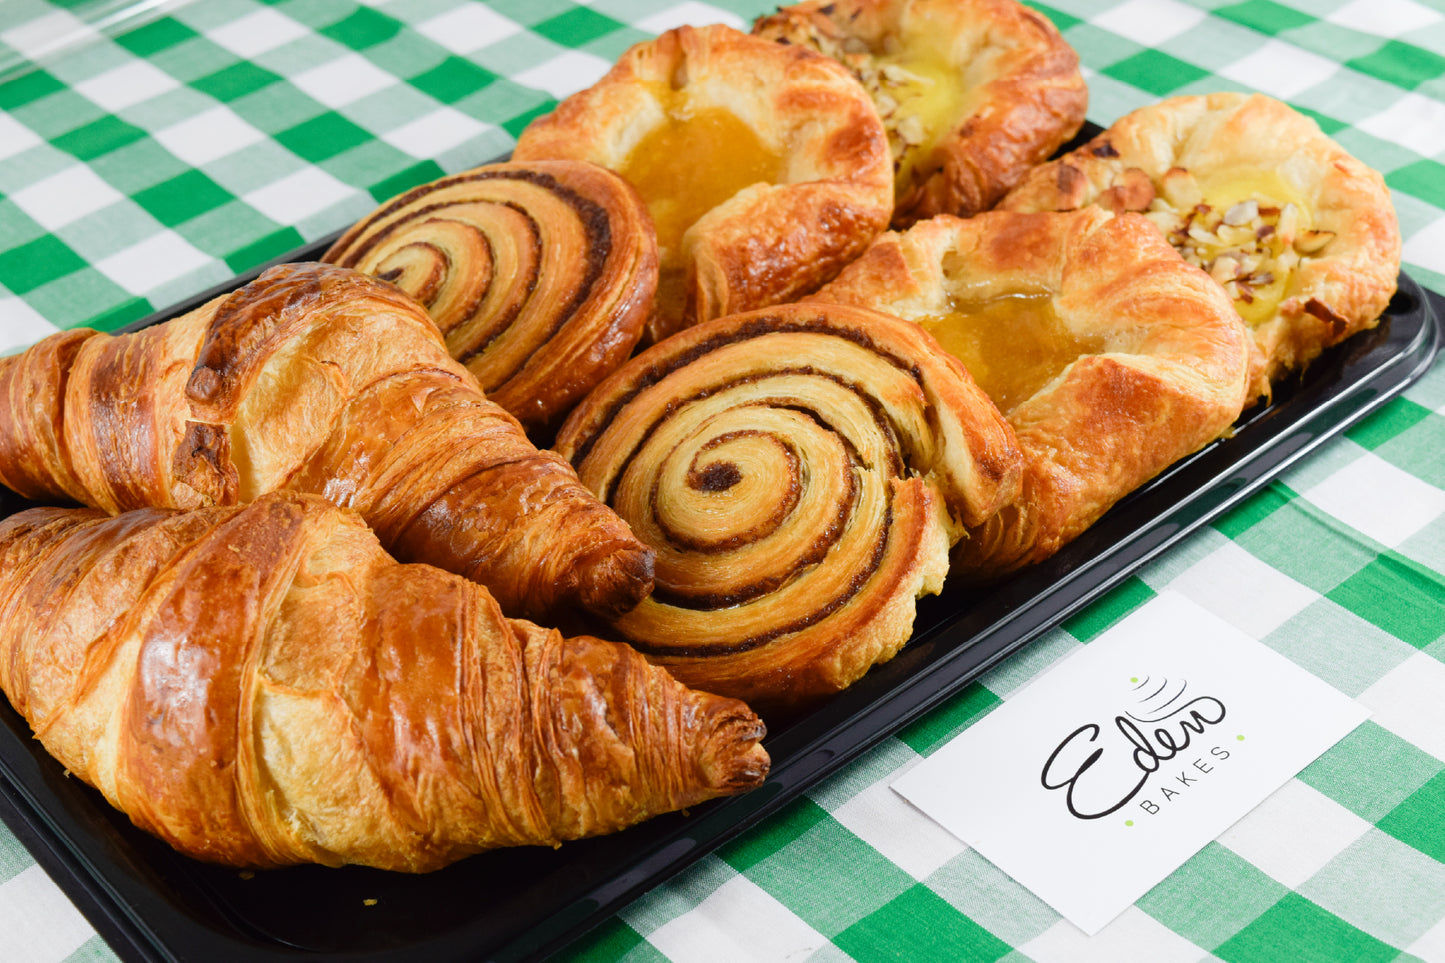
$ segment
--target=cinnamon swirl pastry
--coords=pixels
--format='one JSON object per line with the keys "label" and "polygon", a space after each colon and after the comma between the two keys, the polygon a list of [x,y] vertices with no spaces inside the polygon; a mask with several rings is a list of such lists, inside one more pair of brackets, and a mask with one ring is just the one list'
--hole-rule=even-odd
{"label": "cinnamon swirl pastry", "polygon": [[1017,492],[1021,461],[1008,426],[959,364],[917,325],[845,305],[793,304],[703,323],[653,346],[606,379],[571,415],[558,435],[557,450],[577,467],[580,477],[657,552],[654,594],[614,623],[621,635],[688,685],[736,697],[768,710],[794,706],[843,688],[895,653],[910,636],[917,596],[941,590],[951,540],[998,511]]}
{"label": "cinnamon swirl pastry", "polygon": [[631,355],[650,310],[657,283],[657,246],[640,197],[618,176],[595,165],[572,161],[492,164],[421,185],[393,199],[355,225],[331,247],[322,260],[390,280],[422,303],[443,333],[449,352],[475,375],[489,399],[512,413],[530,433],[552,427],[603,376]]}
{"label": "cinnamon swirl pastry", "polygon": [[902,233],[888,233],[814,298],[875,308],[918,323],[960,359],[1009,419],[1025,458],[1021,496],[995,515],[972,525],[954,551],[954,570],[978,581],[1045,559],[1089,526],[1117,500],[1177,460],[1227,432],[1243,406],[1249,358],[1248,337],[1224,293],[1203,271],[1183,261],[1145,218],[1088,208],[1067,214],[990,212],[965,220],[941,215]]}
{"label": "cinnamon swirl pastry", "polygon": [[890,164],[885,131],[865,91],[837,64],[811,50],[781,46],[719,25],[701,28],[682,26],[631,48],[599,83],[566,99],[554,112],[533,122],[520,137],[513,160],[567,158],[592,161],[622,174],[644,197],[656,227],[661,265],[660,287],[646,335],[653,342],[697,321],[792,300],[827,282],[887,224],[892,205]]}
{"label": "cinnamon swirl pastry", "polygon": [[1323,134],[1315,122],[1281,102],[1259,94],[1221,93],[1173,98],[1128,114],[1083,147],[1035,170],[999,206],[1018,211],[1071,210],[1088,205],[1146,213],[1186,260],[1205,269],[1228,293],[1253,335],[1250,398],[1270,397],[1272,383],[1291,370],[1303,368],[1324,349],[1376,324],[1394,291],[1402,257],[1398,223],[1384,179]]}
{"label": "cinnamon swirl pastry", "polygon": [[1014,0],[807,0],[757,20],[752,32],[765,38],[814,48],[847,66],[869,91],[887,130],[895,167],[895,225],[903,226],[941,212],[967,216],[989,208],[1034,165],[1043,161],[1077,132],[1084,120],[1088,95],[1075,52],[1046,17]]}

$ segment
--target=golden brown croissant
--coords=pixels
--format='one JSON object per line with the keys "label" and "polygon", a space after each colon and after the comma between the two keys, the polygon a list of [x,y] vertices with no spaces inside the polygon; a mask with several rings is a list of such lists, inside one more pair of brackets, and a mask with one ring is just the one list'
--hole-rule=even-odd
{"label": "golden brown croissant", "polygon": [[745,699],[765,715],[776,707],[794,707],[851,685],[872,666],[891,658],[910,637],[917,597],[941,590],[951,544],[968,525],[988,519],[1018,493],[1023,461],[1007,423],[958,363],[917,325],[845,304],[782,306],[702,323],[656,344],[611,375],[575,410],[558,435],[557,450],[574,461],[583,481],[627,519],[641,539],[658,551],[656,592],[616,622],[617,631],[686,684]]}
{"label": "golden brown croissant", "polygon": [[618,830],[653,815],[759,785],[768,768],[760,721],[738,701],[689,690],[621,645],[505,619],[483,587],[430,566],[397,564],[358,517],[312,496],[275,492],[251,504],[184,511],[145,509],[112,517],[93,509],[35,508],[0,522],[0,684],[51,753],[142,827],[190,856],[230,865],[268,867],[307,862],[425,872],[484,849],[558,842]]}
{"label": "golden brown croissant", "polygon": [[508,614],[536,616],[573,603],[608,616],[627,610],[651,590],[652,554],[611,511],[596,500],[559,456],[533,447],[514,418],[485,398],[472,376],[449,356],[434,325],[417,304],[390,285],[351,270],[325,265],[287,265],[269,270],[253,283],[169,322],[117,337],[87,331],[58,334],[19,356],[0,360],[0,481],[28,498],[67,497],[112,513],[140,507],[193,507],[244,502],[279,488],[316,493],[361,513],[389,551],[406,561],[428,562],[486,584]]}
{"label": "golden brown croissant", "polygon": [[657,248],[652,226],[641,198],[620,176],[583,160],[492,164],[422,185],[392,200],[351,228],[322,258],[389,280],[421,302],[443,333],[450,352],[475,375],[489,399],[511,412],[530,431],[552,427],[594,384],[628,357],[641,335],[658,281]]}

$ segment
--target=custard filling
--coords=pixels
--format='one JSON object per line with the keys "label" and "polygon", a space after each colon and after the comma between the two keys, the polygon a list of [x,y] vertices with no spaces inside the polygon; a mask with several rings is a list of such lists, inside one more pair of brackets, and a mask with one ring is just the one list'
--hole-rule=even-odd
{"label": "custard filling", "polygon": [[884,52],[875,57],[875,67],[860,77],[872,96],[887,131],[895,169],[895,190],[901,195],[933,174],[941,166],[935,158],[936,148],[965,112],[967,89],[960,82],[957,70],[951,66],[945,48],[934,34],[914,28],[899,42],[887,44]]}
{"label": "custard filling", "polygon": [[900,197],[941,168],[935,149],[969,111],[970,88],[961,78],[948,45],[951,34],[947,28],[933,28],[927,20],[914,20],[899,34],[887,35],[880,44],[872,46],[857,36],[832,36],[809,24],[805,29],[808,44],[850,70],[868,92],[882,121],[888,138],[895,170],[895,190]]}
{"label": "custard filling", "polygon": [[1294,275],[1303,258],[1320,253],[1335,236],[1332,232],[1312,229],[1310,204],[1275,171],[1261,170],[1233,172],[1199,180],[1188,170],[1173,168],[1160,179],[1159,190],[1147,213],[1186,260],[1204,269],[1233,299],[1236,310],[1248,324],[1257,325],[1273,317],[1290,291]]}
{"label": "custard filling", "polygon": [[978,300],[950,298],[946,312],[916,318],[917,322],[937,339],[942,347],[962,362],[976,383],[1003,413],[1007,414],[1042,389],[1080,356],[1099,353],[1105,349],[1105,339],[1099,335],[1081,336],[1071,331],[1055,311],[1051,295],[1046,293],[1020,292]]}

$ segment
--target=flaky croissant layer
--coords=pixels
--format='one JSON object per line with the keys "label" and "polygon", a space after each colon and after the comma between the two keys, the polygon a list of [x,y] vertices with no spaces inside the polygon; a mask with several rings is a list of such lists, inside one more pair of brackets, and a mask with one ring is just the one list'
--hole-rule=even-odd
{"label": "flaky croissant layer", "polygon": [[561,458],[530,443],[515,419],[485,397],[473,377],[450,357],[436,328],[419,305],[392,286],[354,271],[328,265],[298,264],[273,268],[248,285],[171,321],[117,337],[86,330],[58,333],[17,357],[0,359],[0,482],[31,499],[64,497],[114,513],[142,507],[190,508],[247,501],[278,488],[313,493],[360,512],[388,550],[406,561],[433,564],[484,583],[508,614],[536,618],[573,605],[613,617],[633,606],[652,589],[652,556],[621,520],[588,492]]}
{"label": "flaky croissant layer", "polygon": [[0,685],[51,753],[147,830],[188,855],[228,865],[266,867],[308,862],[422,872],[489,848],[563,841],[618,830],[650,816],[760,784],[768,769],[761,722],[741,702],[687,689],[627,647],[506,619],[483,587],[437,568],[394,562],[359,517],[311,496],[277,492],[246,506],[182,511],[147,509],[112,517],[89,509],[33,509],[0,522]]}

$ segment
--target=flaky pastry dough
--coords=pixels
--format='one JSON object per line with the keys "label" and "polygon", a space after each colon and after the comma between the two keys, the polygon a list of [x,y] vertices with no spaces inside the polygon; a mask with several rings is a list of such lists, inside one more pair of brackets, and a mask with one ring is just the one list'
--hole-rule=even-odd
{"label": "flaky pastry dough", "polygon": [[1398,222],[1383,178],[1322,133],[1315,121],[1262,94],[1218,93],[1174,98],[1129,113],[1080,149],[1036,169],[998,206],[1019,211],[1070,210],[1089,205],[1146,213],[1188,260],[1205,268],[1230,294],[1254,335],[1250,399],[1270,397],[1272,383],[1290,370],[1303,368],[1325,348],[1376,324],[1395,290],[1402,255]]}
{"label": "flaky pastry dough", "polygon": [[910,636],[918,596],[940,591],[951,545],[966,523],[986,520],[1018,492],[1021,459],[1008,426],[959,364],[917,325],[843,305],[793,304],[704,322],[651,347],[605,380],[571,415],[558,435],[557,450],[576,465],[580,477],[658,553],[655,593],[613,624],[620,634],[687,684],[744,699],[762,713],[795,708],[853,683],[874,664],[891,658]]}
{"label": "flaky pastry dough", "polygon": [[170,321],[115,336],[84,329],[59,333],[17,356],[0,359],[0,482],[29,498],[67,498],[114,513],[140,507],[195,507],[246,502],[279,488],[314,493],[359,512],[398,558],[437,565],[485,584],[510,615],[551,616],[557,606],[580,606],[608,616],[627,609],[651,589],[651,552],[581,485],[569,465],[554,453],[535,448],[512,416],[486,399],[471,374],[449,356],[436,327],[417,303],[386,282],[332,265],[297,264],[274,267],[249,284]]}
{"label": "flaky pastry dough", "polygon": [[529,431],[544,437],[593,385],[630,355],[642,333],[657,286],[657,252],[652,227],[641,199],[621,177],[599,166],[575,161],[490,164],[424,184],[392,199],[348,230],[321,259],[389,280],[422,303],[443,333],[449,351],[473,373],[489,399],[512,413]]}
{"label": "flaky pastry dough", "polygon": [[742,703],[687,690],[625,646],[506,619],[482,586],[430,566],[397,564],[359,517],[315,497],[280,491],[243,507],[221,506],[188,511],[143,509],[113,517],[94,509],[32,509],[0,521],[0,686],[52,755],[145,829],[191,857],[229,865],[358,864],[413,873],[432,870],[473,853],[502,846],[545,845],[621,829],[647,817],[759,785],[768,768],[761,723]]}
{"label": "flaky pastry dough", "polygon": [[[1001,401],[1025,459],[1022,494],[992,517],[972,525],[954,550],[953,571],[974,580],[994,577],[1048,557],[1091,524],[1116,501],[1178,459],[1222,436],[1242,410],[1249,357],[1248,336],[1223,291],[1201,270],[1184,262],[1143,216],[1089,209],[1068,213],[989,212],[966,220],[941,215],[903,232],[883,234],[862,257],[811,299],[862,305],[927,325],[945,345],[978,352],[980,366],[998,369],[977,380],[995,395],[1003,393],[989,384],[1021,380],[1033,385],[1017,400]],[[1046,323],[1050,314],[1057,318],[1056,338],[1075,344],[1074,357],[1046,357],[1034,371],[1023,371],[1028,328]],[[1012,309],[1012,315],[990,317],[989,310]]]}
{"label": "flaky pastry dough", "polygon": [[892,205],[891,166],[883,127],[865,91],[837,64],[811,50],[780,46],[720,25],[701,28],[682,26],[631,48],[599,83],[564,100],[554,112],[533,122],[519,137],[514,160],[565,158],[591,161],[627,175],[648,203],[658,227],[662,276],[648,336],[654,342],[694,322],[795,299],[829,280],[887,224]]}
{"label": "flaky pastry dough", "polygon": [[809,0],[758,19],[754,34],[817,49],[847,66],[870,92],[887,129],[896,172],[895,225],[900,227],[941,212],[966,216],[990,208],[1034,165],[1043,161],[1077,132],[1085,117],[1088,95],[1075,52],[1045,16],[1012,0]]}

